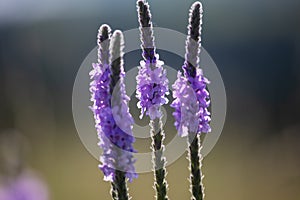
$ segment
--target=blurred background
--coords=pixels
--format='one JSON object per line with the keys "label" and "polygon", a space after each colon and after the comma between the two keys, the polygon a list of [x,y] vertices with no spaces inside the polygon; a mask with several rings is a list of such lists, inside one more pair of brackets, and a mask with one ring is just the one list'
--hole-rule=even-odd
{"label": "blurred background", "polygon": [[[72,118],[72,91],[75,78],[80,65],[89,52],[95,47],[97,30],[101,24],[107,23],[114,29],[126,30],[138,27],[135,0],[89,0],[83,1],[71,0],[0,0],[0,136],[1,141],[0,172],[0,184],[5,185],[7,177],[17,176],[21,168],[35,175],[35,183],[43,183],[43,188],[51,200],[71,199],[75,200],[88,199],[110,199],[109,191],[110,185],[103,181],[103,176],[97,166],[98,162],[86,151],[77,134]],[[205,175],[206,199],[257,200],[285,199],[300,200],[300,104],[300,1],[256,0],[203,0],[204,12],[203,45],[217,64],[222,75],[226,89],[228,110],[224,130],[216,146],[204,160],[203,170]],[[190,0],[154,0],[150,2],[154,25],[186,33],[189,8],[194,1]],[[179,160],[168,167],[169,199],[189,199],[188,166],[186,156],[182,156]],[[133,199],[153,199],[154,194],[152,173],[145,173],[128,186]],[[183,61],[175,56],[161,51],[161,58],[170,66],[179,69]],[[139,51],[125,56],[126,70],[138,64],[141,57]],[[165,131],[176,133],[170,120]],[[137,141],[136,148],[141,149],[147,141]]]}

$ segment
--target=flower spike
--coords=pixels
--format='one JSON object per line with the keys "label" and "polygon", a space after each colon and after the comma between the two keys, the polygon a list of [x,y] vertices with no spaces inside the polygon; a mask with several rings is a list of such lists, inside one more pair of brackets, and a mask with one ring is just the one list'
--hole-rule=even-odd
{"label": "flower spike", "polygon": [[[133,154],[135,151],[133,147],[134,139],[132,132],[133,119],[129,112],[128,103],[129,99],[125,91],[124,80],[123,55],[124,41],[122,32],[118,31],[115,31],[112,37],[109,45],[102,43],[110,39],[109,28],[105,25],[100,28],[98,39],[98,43],[99,47],[98,52],[98,63],[93,64],[93,69],[90,74],[92,81],[90,85],[90,90],[92,94],[91,100],[94,104],[91,108],[94,114],[95,121],[95,125],[98,135],[99,141],[99,145],[103,151],[103,153],[100,158],[101,163],[100,168],[104,174],[104,180],[112,182],[112,192],[111,192],[113,199],[126,200],[129,198],[126,182],[126,177],[130,181],[138,176],[135,172]],[[126,123],[120,123],[121,121]]]}
{"label": "flower spike", "polygon": [[150,132],[152,140],[151,148],[152,150],[152,160],[155,178],[156,200],[167,200],[168,198],[167,194],[168,186],[166,180],[166,161],[163,155],[164,151],[164,144],[163,144],[165,136],[162,125],[162,116],[161,107],[169,102],[166,96],[168,93],[168,80],[166,74],[166,70],[163,68],[164,62],[159,60],[159,56],[156,52],[153,33],[153,28],[151,20],[151,15],[148,2],[141,0],[137,0],[137,9],[139,16],[141,46],[143,51],[143,58],[145,59],[140,62],[139,72],[137,78],[137,98],[139,99],[138,106],[141,110],[141,119],[145,112],[150,118],[150,124],[151,130]]}
{"label": "flower spike", "polygon": [[186,42],[186,48],[185,61],[183,66],[184,76],[182,76],[182,72],[178,72],[178,79],[173,85],[174,92],[173,93],[174,100],[171,105],[176,111],[172,114],[175,118],[175,126],[180,136],[188,136],[187,138],[189,147],[188,156],[190,164],[190,180],[192,200],[204,200],[204,188],[202,182],[203,176],[201,171],[202,161],[200,135],[202,133],[207,133],[211,131],[210,122],[210,113],[208,109],[210,105],[209,94],[208,90],[206,89],[209,82],[204,76],[199,64],[200,59],[199,55],[201,47],[201,37],[203,9],[201,2],[195,2],[192,6],[190,10],[188,32],[188,36]]}

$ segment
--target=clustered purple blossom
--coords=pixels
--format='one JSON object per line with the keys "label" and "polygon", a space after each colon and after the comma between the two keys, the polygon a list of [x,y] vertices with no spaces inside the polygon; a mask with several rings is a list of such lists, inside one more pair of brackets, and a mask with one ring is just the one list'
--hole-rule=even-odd
{"label": "clustered purple blossom", "polygon": [[173,96],[175,99],[171,106],[175,108],[175,113],[174,111],[173,115],[176,120],[175,121],[175,126],[178,131],[179,136],[187,136],[188,134],[188,130],[196,132],[197,129],[199,124],[199,111],[198,113],[199,104],[197,100],[197,98],[192,87],[188,84],[187,85],[187,80],[179,71],[177,75],[177,79],[173,87],[174,91],[173,92]]}
{"label": "clustered purple blossom", "polygon": [[199,106],[199,123],[198,132],[203,133],[207,133],[211,131],[210,122],[211,118],[210,117],[210,113],[208,109],[210,105],[210,98],[208,90],[206,88],[209,83],[208,79],[204,77],[202,70],[199,68],[196,69],[196,76],[194,77],[189,76],[185,75],[187,77],[188,83],[189,85],[190,83],[196,95]]}
{"label": "clustered purple blossom", "polygon": [[201,133],[207,133],[211,131],[210,124],[209,126],[210,118],[210,114],[207,108],[210,106],[209,95],[208,90],[207,92],[206,87],[209,82],[202,74],[202,70],[198,68],[195,77],[187,76],[189,77],[183,76],[179,71],[177,76],[178,78],[173,85],[173,96],[175,100],[172,102],[171,107],[175,108],[173,115],[175,119],[175,125],[179,135],[183,137],[188,135],[188,132]]}
{"label": "clustered purple blossom", "polygon": [[[163,69],[164,62],[157,59],[151,62],[148,58],[146,61],[141,61],[140,63],[139,72],[137,78],[137,98],[140,100],[137,107],[141,108],[141,114],[140,118],[142,118],[145,112],[152,120],[156,118],[160,118],[162,114],[160,110],[161,106],[168,103],[168,99],[166,97],[168,94],[168,80],[166,75],[166,71],[167,70]],[[158,58],[158,55],[155,56]]]}
{"label": "clustered purple blossom", "polygon": [[[100,158],[101,163],[100,168],[104,174],[104,179],[107,181],[114,181],[115,173],[115,169],[126,172],[126,176],[130,181],[137,176],[135,172],[134,164],[135,160],[133,158],[132,152],[136,152],[135,151],[132,145],[135,140],[132,134],[132,130],[133,119],[129,112],[127,104],[129,98],[126,95],[123,81],[124,73],[122,69],[120,87],[120,91],[117,95],[121,95],[117,98],[120,101],[112,103],[114,99],[110,93],[110,82],[111,70],[109,64],[93,63],[93,69],[90,73],[91,79],[93,80],[90,85],[90,90],[92,94],[91,100],[94,105],[90,107],[94,113],[95,125],[98,135],[99,141],[98,145],[102,148],[103,152]],[[123,123],[120,123],[121,119]]]}

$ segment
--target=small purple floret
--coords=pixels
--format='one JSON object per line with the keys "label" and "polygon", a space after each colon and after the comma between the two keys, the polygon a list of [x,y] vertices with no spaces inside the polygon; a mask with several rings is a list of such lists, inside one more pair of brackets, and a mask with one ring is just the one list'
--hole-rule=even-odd
{"label": "small purple floret", "polygon": [[[166,75],[166,71],[167,70],[163,69],[164,62],[156,59],[152,64],[149,59],[146,62],[141,60],[140,64],[139,71],[137,78],[137,98],[140,100],[137,107],[141,108],[141,114],[140,118],[142,118],[145,112],[152,120],[156,118],[160,118],[162,114],[160,110],[161,106],[168,103],[168,99],[166,97],[168,94],[168,80]],[[155,56],[158,57],[158,55]]]}

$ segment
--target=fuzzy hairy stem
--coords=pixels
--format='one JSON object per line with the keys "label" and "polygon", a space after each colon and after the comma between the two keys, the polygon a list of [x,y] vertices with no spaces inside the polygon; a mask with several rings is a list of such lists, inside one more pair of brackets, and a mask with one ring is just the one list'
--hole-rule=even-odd
{"label": "fuzzy hairy stem", "polygon": [[110,43],[111,31],[110,27],[107,25],[105,24],[101,26],[98,31],[97,41],[98,47],[98,63],[103,64],[101,65],[108,64],[109,64],[110,51],[109,48]]}
{"label": "fuzzy hairy stem", "polygon": [[201,148],[202,148],[199,134],[191,133],[189,133],[188,140],[189,149],[188,150],[188,157],[190,165],[190,190],[192,195],[191,200],[203,200],[204,198],[204,189],[202,181],[204,176],[203,177],[201,169],[202,165],[202,161],[203,159],[201,153]]}
{"label": "fuzzy hairy stem", "polygon": [[166,162],[165,157],[163,157],[164,147],[163,143],[165,138],[162,127],[162,119],[156,118],[155,120],[151,120],[150,123],[151,130],[152,146],[151,145],[152,153],[152,161],[153,163],[155,180],[154,187],[156,190],[156,199],[159,200],[168,200],[167,192],[168,188],[168,185],[166,181],[166,170],[165,166]]}
{"label": "fuzzy hairy stem", "polygon": [[118,200],[118,195],[117,197],[118,193],[117,195],[117,189],[115,185],[114,186],[114,182],[112,182],[111,185],[111,195],[113,200]]}
{"label": "fuzzy hairy stem", "polygon": [[115,179],[116,180],[112,183],[117,192],[117,200],[128,200],[129,198],[127,185],[126,180],[126,172],[121,172],[123,171],[116,170]]}
{"label": "fuzzy hairy stem", "polygon": [[140,39],[142,43],[141,48],[142,46],[143,52],[143,56],[145,60],[149,60],[151,64],[152,63],[155,62],[155,48],[153,32],[153,26],[151,20],[151,15],[149,5],[146,1],[142,0],[138,0],[140,1],[137,1],[137,8],[139,21],[140,31]]}
{"label": "fuzzy hairy stem", "polygon": [[186,75],[190,77],[195,77],[196,75],[196,70],[198,66],[199,68],[199,56],[201,45],[201,41],[202,19],[203,13],[202,4],[199,2],[195,2],[192,6],[190,10],[189,21],[188,32],[188,36],[186,42],[186,49],[184,69]]}
{"label": "fuzzy hairy stem", "polygon": [[122,72],[123,64],[123,59],[124,51],[123,53],[124,46],[124,42],[123,35],[121,31],[115,31],[113,34],[111,43],[110,47],[111,61],[110,59],[111,67],[111,72],[110,89],[110,93],[113,94],[113,90],[119,88],[115,88],[117,85],[120,79],[120,73]]}

